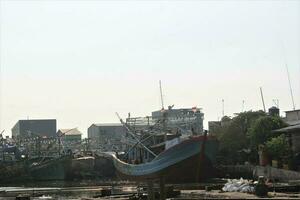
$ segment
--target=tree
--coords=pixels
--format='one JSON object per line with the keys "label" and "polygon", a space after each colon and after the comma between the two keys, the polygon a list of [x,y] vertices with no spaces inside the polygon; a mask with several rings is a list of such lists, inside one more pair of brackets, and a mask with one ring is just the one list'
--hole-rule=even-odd
{"label": "tree", "polygon": [[247,152],[243,150],[248,150],[249,144],[249,139],[247,133],[249,129],[256,119],[262,116],[266,116],[265,112],[261,111],[250,111],[239,113],[231,119],[227,117],[223,117],[221,123],[222,125],[217,134],[220,143],[219,148],[219,155],[221,158],[221,162],[229,164],[241,163],[249,159],[242,156],[242,152]]}
{"label": "tree", "polygon": [[249,130],[248,135],[250,139],[250,142],[251,148],[256,149],[260,144],[264,144],[269,140],[274,137],[278,137],[278,134],[272,132],[272,130],[279,129],[287,126],[286,125],[285,123],[280,117],[276,116],[261,116],[252,124]]}
{"label": "tree", "polygon": [[266,144],[267,150],[269,154],[272,158],[277,160],[289,155],[290,150],[288,142],[287,143],[286,138],[283,134],[281,135],[273,138],[266,142]]}

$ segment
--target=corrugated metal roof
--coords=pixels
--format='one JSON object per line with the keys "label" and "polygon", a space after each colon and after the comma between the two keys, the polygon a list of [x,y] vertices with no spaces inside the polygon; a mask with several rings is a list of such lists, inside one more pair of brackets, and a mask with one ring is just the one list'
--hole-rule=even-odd
{"label": "corrugated metal roof", "polygon": [[272,132],[278,132],[281,133],[279,132],[285,133],[293,131],[300,130],[300,124],[296,125],[290,126],[287,127],[275,130]]}

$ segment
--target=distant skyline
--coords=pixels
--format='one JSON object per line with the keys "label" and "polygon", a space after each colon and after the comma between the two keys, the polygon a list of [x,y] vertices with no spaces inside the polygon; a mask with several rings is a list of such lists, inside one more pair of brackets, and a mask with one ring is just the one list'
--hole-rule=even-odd
{"label": "distant skyline", "polygon": [[289,69],[296,109],[300,109],[300,1],[143,1],[52,1],[48,0],[38,1],[18,1],[0,0],[0,131],[5,130],[5,135],[11,135],[11,129],[18,120],[25,119],[53,118],[58,120],[57,128],[78,128],[86,136],[88,127],[94,123],[118,122],[115,112],[120,113],[121,117],[126,118],[129,111],[133,117],[150,115],[152,111],[160,109],[159,79],[162,81],[165,107],[175,104],[175,108],[196,106],[203,109],[205,120],[204,125],[207,129],[207,121],[216,120],[222,118],[222,98],[225,105],[225,115],[231,116],[242,111],[244,102],[244,111],[263,109],[259,88],[263,88],[266,109],[274,105],[273,99],[278,99],[281,111],[292,110],[292,105],[285,63]]}

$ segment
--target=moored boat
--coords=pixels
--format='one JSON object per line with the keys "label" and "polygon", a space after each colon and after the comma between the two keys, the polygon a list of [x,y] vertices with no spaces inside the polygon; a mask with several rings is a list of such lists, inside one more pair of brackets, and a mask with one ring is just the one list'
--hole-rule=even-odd
{"label": "moored boat", "polygon": [[113,162],[118,174],[123,178],[133,180],[141,180],[156,179],[161,177],[165,177],[167,182],[198,182],[206,178],[211,177],[214,172],[213,164],[215,161],[215,157],[217,149],[217,140],[213,137],[208,136],[204,135],[205,136],[194,136],[184,140],[177,144],[162,152],[155,158],[151,162],[140,164],[130,164],[123,161],[118,158],[113,154],[111,154]]}

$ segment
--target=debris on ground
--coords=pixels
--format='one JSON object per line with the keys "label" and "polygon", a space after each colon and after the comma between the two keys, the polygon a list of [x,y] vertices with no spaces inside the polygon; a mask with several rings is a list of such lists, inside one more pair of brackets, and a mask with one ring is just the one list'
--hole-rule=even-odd
{"label": "debris on ground", "polygon": [[253,183],[250,179],[250,181],[246,179],[240,178],[239,180],[237,179],[228,179],[227,183],[226,183],[222,189],[222,191],[227,192],[238,192],[249,193],[253,193],[255,190]]}

